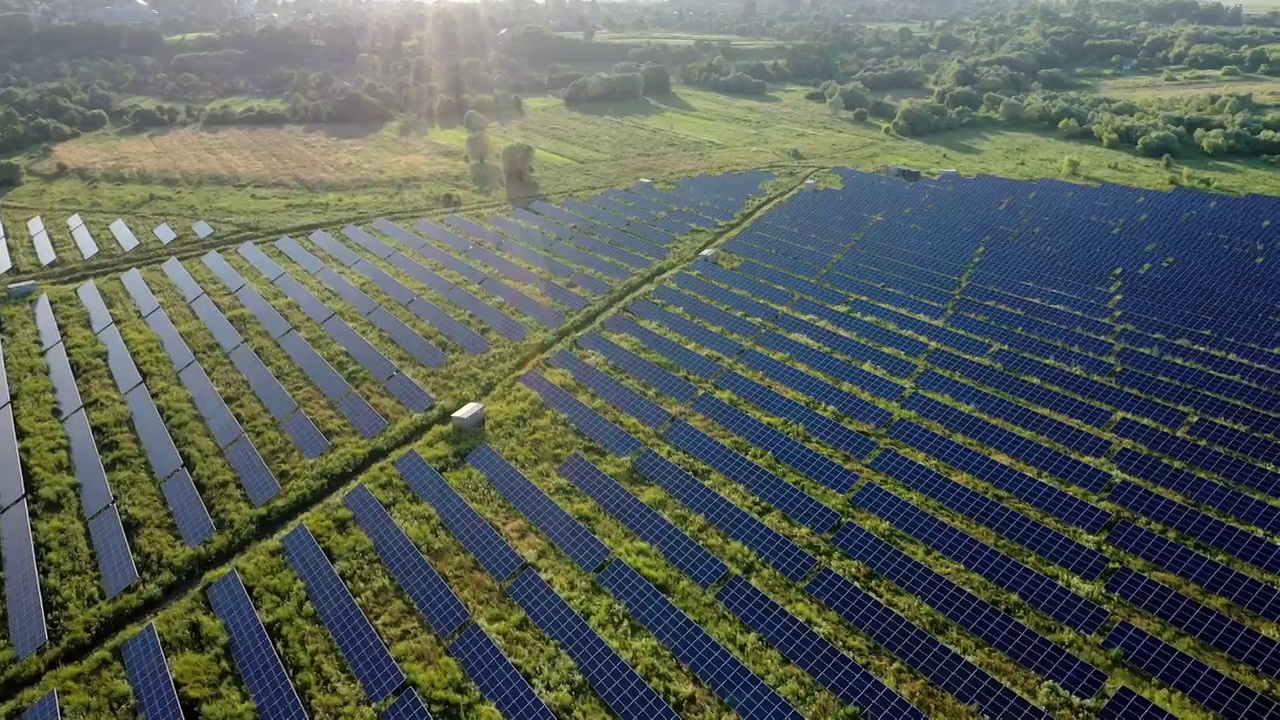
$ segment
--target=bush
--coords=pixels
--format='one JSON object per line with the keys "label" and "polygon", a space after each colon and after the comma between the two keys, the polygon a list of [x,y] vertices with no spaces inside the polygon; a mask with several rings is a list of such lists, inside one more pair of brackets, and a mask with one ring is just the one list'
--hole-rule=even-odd
{"label": "bush", "polygon": [[9,186],[14,187],[22,184],[25,178],[25,168],[20,162],[11,159],[0,161],[0,186]]}
{"label": "bush", "polygon": [[1166,154],[1175,155],[1180,149],[1180,142],[1178,136],[1167,130],[1147,133],[1138,140],[1136,148],[1140,154],[1150,157],[1160,157]]}
{"label": "bush", "polygon": [[488,119],[485,115],[475,109],[467,111],[463,119],[463,127],[470,133],[474,133],[483,132],[487,127],[489,123]]}
{"label": "bush", "polygon": [[85,115],[79,126],[86,131],[92,131],[104,128],[110,123],[110,119],[106,112],[100,109],[91,111]]}
{"label": "bush", "polygon": [[671,90],[671,78],[669,70],[663,64],[647,64],[639,69],[644,82],[643,94],[649,96],[657,96],[669,94]]}
{"label": "bush", "polygon": [[1080,171],[1080,161],[1077,157],[1068,155],[1063,158],[1061,164],[1062,175],[1070,177],[1077,176]]}
{"label": "bush", "polygon": [[1232,65],[1227,65],[1222,68],[1220,72],[1223,77],[1238,77],[1243,75],[1242,71],[1238,66]]}
{"label": "bush", "polygon": [[858,108],[853,111],[852,116],[853,120],[861,122],[867,121],[869,117],[869,111],[865,108]]}

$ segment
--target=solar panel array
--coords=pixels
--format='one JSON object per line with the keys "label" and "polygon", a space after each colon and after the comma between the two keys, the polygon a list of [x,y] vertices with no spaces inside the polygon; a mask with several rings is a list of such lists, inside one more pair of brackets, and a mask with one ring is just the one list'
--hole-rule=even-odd
{"label": "solar panel array", "polygon": [[155,624],[151,622],[141,631],[132,636],[121,645],[121,653],[128,677],[138,702],[139,714],[146,720],[181,720],[184,715],[163,651]]}

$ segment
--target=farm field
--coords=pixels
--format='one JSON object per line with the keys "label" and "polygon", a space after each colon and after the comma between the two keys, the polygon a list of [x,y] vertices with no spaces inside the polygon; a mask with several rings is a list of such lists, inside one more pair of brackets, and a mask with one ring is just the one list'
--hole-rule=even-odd
{"label": "farm field", "polygon": [[[773,170],[682,180],[668,192],[644,185],[502,214],[477,210],[435,221],[375,221],[284,241],[234,244],[127,275],[101,273],[93,279],[217,530],[194,548],[170,517],[150,446],[141,447],[100,313],[88,310],[79,283],[50,287],[47,305],[8,304],[0,317],[9,387],[27,475],[23,507],[30,515],[50,642],[22,661],[8,644],[0,682],[9,715],[56,689],[64,715],[114,718],[138,712],[126,646],[153,622],[181,707],[206,717],[239,717],[261,702],[225,615],[240,582],[276,653],[287,692],[272,697],[313,717],[373,717],[390,704],[422,699],[436,716],[514,715],[514,704],[580,719],[646,707],[646,716],[721,717],[749,709],[718,677],[752,687],[757,706],[814,717],[1105,717],[1154,704],[1180,717],[1265,716],[1274,711],[1275,511],[1276,368],[1267,302],[1236,299],[1232,313],[1208,312],[1240,282],[1265,299],[1275,288],[1263,275],[1276,246],[1252,241],[1278,212],[1270,200],[990,177],[914,183],[846,169]],[[47,408],[69,408],[39,349],[65,347],[94,436],[120,439],[100,448],[138,579],[107,601],[71,456]],[[278,494],[260,503],[232,465],[157,332],[158,304],[279,482]],[[234,357],[249,347],[281,385],[331,447],[301,444]],[[294,336],[312,346],[387,425],[368,432],[300,366]],[[396,367],[389,376],[332,334],[334,316]],[[471,398],[487,404],[484,429],[459,433],[444,416]],[[339,617],[358,617],[379,650],[351,656]],[[401,374],[432,398],[427,412],[412,411],[386,381]],[[496,648],[517,671],[497,687],[476,658]],[[614,669],[564,634],[566,621],[603,645]],[[442,353],[414,357],[385,318]],[[1224,214],[1236,219],[1212,250],[1201,240]],[[351,592],[346,605],[316,596],[322,581]],[[414,584],[388,557],[419,557]],[[719,648],[714,660],[690,661],[695,644]],[[1090,206],[1096,232],[1077,232],[1082,208]],[[693,631],[670,636],[671,607]],[[1208,251],[1225,272],[1201,273]],[[55,317],[61,339],[52,341],[44,308]],[[159,302],[138,293],[139,276]]]}

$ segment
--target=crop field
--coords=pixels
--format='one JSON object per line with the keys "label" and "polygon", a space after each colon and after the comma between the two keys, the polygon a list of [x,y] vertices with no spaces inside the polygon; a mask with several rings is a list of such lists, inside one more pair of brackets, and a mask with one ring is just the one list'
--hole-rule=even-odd
{"label": "crop field", "polygon": [[[65,717],[125,717],[169,707],[208,718],[299,712],[311,717],[370,717],[421,701],[436,717],[884,717],[1131,717],[1120,712],[1264,718],[1276,709],[1277,435],[1275,282],[1266,276],[1278,246],[1263,237],[1280,212],[1270,199],[986,177],[915,183],[844,169],[698,176],[661,190],[649,183],[501,214],[482,210],[440,219],[373,221],[275,240],[210,244],[210,250],[47,288],[47,295],[0,309],[7,385],[24,475],[1,486],[7,633],[0,659],[1,712],[9,717],[55,691]],[[455,430],[445,416],[470,399],[487,405],[482,429]],[[45,639],[32,631],[31,603],[12,600],[34,572]],[[35,567],[22,560],[22,520],[29,520]],[[119,516],[122,535],[88,529]],[[158,659],[162,672],[142,678],[137,668]]]}

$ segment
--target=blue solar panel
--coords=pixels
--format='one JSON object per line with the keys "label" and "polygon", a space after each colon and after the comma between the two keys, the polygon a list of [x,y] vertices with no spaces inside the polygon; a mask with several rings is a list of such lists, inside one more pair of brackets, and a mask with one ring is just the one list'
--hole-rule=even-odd
{"label": "blue solar panel", "polygon": [[469,354],[481,354],[488,351],[490,342],[469,327],[450,316],[433,303],[419,297],[406,306],[409,311],[435,328]]}
{"label": "blue solar panel", "polygon": [[629,609],[633,616],[651,632],[682,662],[686,665],[742,717],[779,718],[802,718],[797,712],[739,660],[681,611],[633,569],[621,561],[614,561],[599,574],[598,581]]}
{"label": "blue solar panel", "polygon": [[345,245],[324,231],[317,231],[309,235],[309,240],[342,264],[351,268],[361,261],[361,257]]}
{"label": "blue solar panel", "polygon": [[1021,545],[1047,559],[1088,579],[1096,579],[1105,570],[1108,560],[1104,555],[1003,505],[892,450],[886,449],[877,455],[871,466],[918,492],[931,498],[956,512],[990,528],[1011,541]]}
{"label": "blue solar panel", "polygon": [[892,348],[910,357],[920,357],[928,349],[928,345],[847,313],[801,298],[794,303],[792,307],[794,312],[819,318],[838,328],[851,332],[881,346]]}
{"label": "blue solar panel", "polygon": [[640,441],[608,420],[563,389],[536,372],[531,371],[520,378],[521,383],[538,394],[549,407],[565,415],[578,430],[607,449],[610,453],[625,457],[639,451],[643,446]]}
{"label": "blue solar panel", "polygon": [[998,462],[986,454],[976,451],[913,422],[900,419],[890,430],[891,437],[932,456],[985,482],[1090,533],[1099,531],[1111,517],[1110,513],[1053,486]]}
{"label": "blue solar panel", "polygon": [[57,689],[50,691],[30,706],[19,716],[19,720],[61,720],[61,715]]}
{"label": "blue solar panel", "polygon": [[325,264],[313,254],[292,238],[285,236],[274,243],[277,248],[293,261],[312,274],[317,274],[326,269]]}
{"label": "blue solar panel", "polygon": [[1245,663],[1272,677],[1280,676],[1280,643],[1217,611],[1209,608],[1150,578],[1123,567],[1107,583],[1107,591],[1126,599],[1136,606],[1220,650],[1235,660]]}
{"label": "blue solar panel", "polygon": [[277,421],[281,421],[298,408],[297,404],[253,350],[248,345],[242,345],[229,354],[229,358],[239,371],[264,406]]}
{"label": "blue solar panel", "polygon": [[701,515],[726,535],[751,549],[769,564],[789,579],[796,581],[805,576],[816,564],[815,558],[787,538],[728,500],[664,457],[651,450],[646,450],[633,463],[633,468],[647,479],[659,485],[688,508]]}
{"label": "blue solar panel", "polygon": [[89,520],[89,532],[103,581],[104,589],[108,600],[122,592],[138,580],[138,574],[116,506],[112,504]]}
{"label": "blue solar panel", "polygon": [[833,447],[859,459],[867,457],[877,446],[875,441],[804,405],[731,371],[727,370],[716,378],[716,386],[730,391],[769,414],[790,420],[804,428],[808,433]]}
{"label": "blue solar panel", "polygon": [[1202,706],[1216,711],[1226,718],[1256,718],[1273,717],[1280,709],[1275,701],[1247,687],[1126,622],[1121,624],[1107,636],[1102,645],[1108,649],[1120,649],[1126,662],[1137,667],[1186,694]]}
{"label": "blue solar panel", "polygon": [[896,310],[860,300],[850,304],[851,311],[863,315],[874,317],[904,330],[971,355],[980,357],[986,355],[992,347],[989,343],[964,335]]}
{"label": "blue solar panel", "polygon": [[5,595],[5,611],[8,623],[10,641],[18,658],[27,658],[47,643],[48,635],[28,511],[28,501],[24,496],[0,514],[0,551],[3,562],[3,576]]}
{"label": "blue solar panel", "polygon": [[496,489],[522,514],[563,552],[587,572],[592,572],[601,566],[610,553],[609,549],[581,524],[565,511],[489,445],[485,444],[478,447],[467,456],[467,463],[481,472]]}
{"label": "blue solar panel", "polygon": [[503,300],[512,307],[532,319],[546,329],[553,329],[563,324],[565,319],[563,314],[499,281],[488,277],[481,286],[485,291]]}
{"label": "blue solar panel", "polygon": [[286,335],[278,338],[278,344],[330,402],[335,404],[353,391],[349,383],[300,335],[295,331],[290,330]]}
{"label": "blue solar panel", "polygon": [[448,294],[449,300],[481,320],[507,339],[516,342],[523,340],[529,335],[529,329],[507,314],[482,301],[475,296],[455,286]]}
{"label": "blue solar panel", "polygon": [[0,467],[6,468],[6,472],[0,475],[0,509],[10,506],[26,493],[20,458],[12,405],[5,402],[0,409]]}
{"label": "blue solar panel", "polygon": [[121,645],[121,652],[128,678],[138,702],[139,715],[146,720],[182,720],[183,713],[154,623],[150,623],[141,631],[133,635]]}
{"label": "blue solar panel", "polygon": [[[753,445],[765,451],[810,479],[843,494],[849,491],[857,482],[860,475],[783,433],[709,394],[703,394],[694,401],[692,408]],[[712,452],[719,443],[710,444],[698,437],[700,433],[682,421],[669,428],[665,438],[715,466],[712,456],[700,456],[698,451]],[[743,481],[763,479],[758,472],[747,472],[747,467],[734,467],[723,452],[715,451],[722,462],[721,472],[732,477],[745,473]],[[826,512],[815,516],[804,513],[808,518],[824,517]],[[817,525],[828,526],[825,518]]]}
{"label": "blue solar panel", "polygon": [[60,342],[45,353],[45,358],[57,403],[56,413],[59,418],[66,418],[71,416],[82,408],[84,404],[66,351],[66,346]]}
{"label": "blue solar panel", "polygon": [[571,373],[577,382],[592,390],[614,407],[634,417],[646,426],[657,429],[665,425],[671,419],[671,413],[610,376],[578,358],[566,350],[561,349],[550,360],[550,366],[567,370]]}
{"label": "blue solar panel", "polygon": [[420,498],[433,506],[444,525],[480,563],[489,574],[500,581],[508,579],[523,566],[523,559],[431,466],[414,451],[409,451],[393,462],[401,477]]}
{"label": "blue solar panel", "polygon": [[275,286],[287,297],[294,301],[309,319],[318,324],[322,324],[336,313],[317,297],[307,288],[289,274],[281,274],[274,282]]}
{"label": "blue solar panel", "polygon": [[214,525],[188,471],[184,468],[175,473],[163,482],[162,489],[184,542],[190,547],[198,546],[216,532]]}
{"label": "blue solar panel", "polygon": [[[766,376],[770,380],[790,388],[836,410],[842,414],[873,427],[880,427],[888,423],[893,417],[892,412],[763,353],[751,349],[739,358],[746,365]],[[830,362],[832,372],[841,373],[840,366],[848,370],[855,370],[859,375],[864,372],[823,353],[779,335],[771,333],[762,338],[762,346],[785,347],[797,353],[794,357],[805,364]],[[897,398],[903,391],[903,386],[885,381],[886,392]],[[823,365],[811,365],[817,369],[825,371]]]}
{"label": "blue solar panel", "polygon": [[170,359],[175,371],[180,371],[195,362],[195,357],[172,323],[166,312],[158,308],[146,318],[148,324],[156,334]]}
{"label": "blue solar panel", "polygon": [[1053,643],[998,608],[854,523],[846,522],[832,538],[832,543],[847,554],[918,598],[1023,666],[1055,681],[1072,693],[1085,698],[1094,696],[1106,682],[1106,674]]}
{"label": "blue solar panel", "polygon": [[748,626],[764,637],[792,662],[804,669],[840,699],[862,710],[861,714],[870,718],[926,718],[926,716],[843,653],[826,639],[740,576],[733,576],[715,595],[724,605]]}
{"label": "blue solar panel", "polygon": [[183,461],[154,403],[146,386],[139,386],[124,396],[130,410],[137,433],[157,481],[163,481],[183,466]]}
{"label": "blue solar panel", "polygon": [[695,293],[707,299],[738,311],[748,316],[768,321],[778,314],[779,310],[754,300],[744,295],[703,280],[697,276],[686,273],[680,273],[674,277],[674,284],[678,287]]}
{"label": "blue solar panel", "polygon": [[528,569],[512,582],[507,591],[539,628],[558,643],[572,657],[587,680],[610,708],[622,718],[641,720],[679,717],[609,645],[532,569]]}
{"label": "blue solar panel", "polygon": [[1114,528],[1108,537],[1110,543],[1232,602],[1274,621],[1280,619],[1280,592],[1273,587],[1201,555],[1185,547],[1129,522],[1122,522]]}
{"label": "blue solar panel", "polygon": [[447,361],[445,353],[408,326],[404,322],[384,308],[378,307],[368,315],[367,319],[389,337],[392,341],[417,362],[431,369],[443,368]]}
{"label": "blue solar panel", "polygon": [[696,387],[655,364],[612,342],[596,332],[590,332],[578,338],[578,344],[582,347],[600,354],[634,378],[638,379],[667,396],[678,401],[689,401],[697,392]]}
{"label": "blue solar panel", "polygon": [[130,295],[141,316],[145,318],[156,311],[160,306],[141,274],[135,267],[121,275],[121,280],[126,290]]}
{"label": "blue solar panel", "polygon": [[1280,493],[1280,475],[1264,468],[1238,459],[1220,451],[1177,437],[1172,434],[1127,418],[1123,418],[1113,427],[1113,432],[1119,437],[1141,443],[1156,452],[1203,469],[1226,479],[1247,485],[1274,496]]}
{"label": "blue solar panel", "polygon": [[208,295],[200,297],[190,305],[191,310],[201,321],[226,353],[230,353],[243,344],[245,340]]}
{"label": "blue solar panel", "polygon": [[100,458],[95,440],[86,413],[81,409],[64,421],[63,426],[68,438],[71,463],[79,486],[84,516],[89,519],[115,500]]}
{"label": "blue solar panel", "polygon": [[122,337],[118,328],[112,324],[99,333],[99,337],[107,351],[107,363],[118,390],[122,393],[127,393],[142,384],[143,380]]}
{"label": "blue solar panel", "polygon": [[718,364],[678,343],[643,327],[623,316],[614,314],[607,318],[603,324],[606,330],[617,333],[630,335],[641,342],[648,349],[672,362],[678,367],[698,377],[707,378],[714,376],[721,369]]}
{"label": "blue solar panel", "polygon": [[282,541],[288,561],[305,585],[308,596],[369,698],[376,703],[388,697],[403,684],[406,678],[341,579],[318,543],[304,524],[300,524],[284,536]]}
{"label": "blue solar panel", "polygon": [[738,273],[722,268],[711,260],[701,259],[694,262],[691,267],[693,271],[705,276],[712,280],[743,291],[752,296],[761,298],[775,305],[785,307],[789,306],[794,298],[794,293],[752,279]]}
{"label": "blue solar panel", "polygon": [[371,297],[331,269],[323,266],[316,274],[316,278],[322,282],[346,302],[354,308],[363,316],[371,313],[380,306]]}
{"label": "blue solar panel", "polygon": [[100,333],[114,322],[113,318],[93,280],[89,280],[77,288],[77,293],[89,316],[91,330],[95,333]]}
{"label": "blue solar panel", "polygon": [[346,494],[343,502],[352,512],[359,527],[371,539],[380,558],[439,638],[448,638],[470,619],[470,613],[408,536],[394,521],[390,515],[367,487],[362,484]]}
{"label": "blue solar panel", "polygon": [[1112,460],[1113,464],[1125,473],[1179,493],[1191,499],[1218,510],[1238,520],[1272,532],[1280,532],[1280,508],[1258,500],[1226,486],[1209,480],[1129,448],[1119,450]]}
{"label": "blue solar panel", "polygon": [[487,698],[494,703],[505,719],[518,720],[542,718],[554,720],[554,716],[536,695],[529,684],[478,625],[472,624],[450,645],[450,653],[457,660]]}
{"label": "blue solar panel", "polygon": [[275,720],[306,720],[307,715],[237,572],[233,570],[211,584],[206,591],[211,607],[225,625],[229,634],[232,656],[260,715]]}
{"label": "blue solar panel", "polygon": [[380,716],[380,720],[433,720],[425,703],[414,688],[409,688],[384,710]]}
{"label": "blue solar panel", "polygon": [[41,343],[41,351],[47,351],[63,340],[47,294],[41,294],[33,306],[33,311],[38,333]]}
{"label": "blue solar panel", "polygon": [[1103,707],[1098,716],[1099,720],[1175,720],[1175,716],[1167,712],[1147,699],[1126,686],[1122,686]]}
{"label": "blue solar panel", "polygon": [[1092,634],[1107,620],[1107,612],[1095,604],[1077,595],[1044,575],[1032,570],[994,549],[872,483],[868,483],[853,498],[854,504],[874,513],[908,534],[1014,594],[1046,614],[1086,634]]}
{"label": "blue solar panel", "polygon": [[378,258],[385,259],[397,252],[394,248],[379,240],[364,230],[353,225],[348,225],[341,230],[347,238]]}
{"label": "blue solar panel", "polygon": [[628,310],[639,319],[652,322],[666,330],[682,336],[704,347],[714,350],[727,357],[732,357],[742,352],[743,346],[719,333],[708,329],[683,317],[667,311],[645,300],[635,300],[628,306]]}
{"label": "blue solar panel", "polygon": [[223,449],[224,453],[237,478],[255,507],[260,507],[276,495],[280,489],[279,483],[266,465],[248,435],[243,435]]}
{"label": "blue solar panel", "polygon": [[256,245],[250,242],[245,242],[237,248],[237,252],[244,258],[269,281],[274,282],[285,273],[284,269],[266,254]]}
{"label": "blue solar panel", "polygon": [[[887,399],[896,399],[902,395],[905,388],[895,380],[883,376],[882,372],[866,370],[827,351],[809,346],[781,333],[767,332],[756,341],[762,348],[779,353],[787,354],[799,362],[873,395]],[[808,335],[820,343],[829,342],[843,344],[846,340],[857,347],[843,347],[834,349],[845,354],[860,352],[861,345],[839,335],[840,340],[831,338],[836,335],[808,323],[803,324],[809,329],[786,328],[791,332]],[[905,366],[898,368],[904,378],[912,371],[912,367]]]}
{"label": "blue solar panel", "polygon": [[1196,539],[1244,562],[1272,573],[1280,572],[1280,546],[1261,537],[1218,520],[1195,509],[1159,495],[1131,482],[1122,482],[1109,494],[1109,499],[1135,512]]}
{"label": "blue solar panel", "polygon": [[755,323],[736,316],[685,293],[680,292],[667,286],[661,286],[651,293],[651,297],[669,305],[680,308],[696,318],[743,337],[751,338],[760,332],[760,326]]}
{"label": "blue solar panel", "polygon": [[998,391],[1050,410],[1059,414],[1074,418],[1092,427],[1101,427],[1109,421],[1112,415],[1110,411],[1063,394],[1039,384],[1028,382],[1007,374],[999,370],[944,351],[937,351],[929,357],[936,367],[960,374],[974,381],[988,386]]}
{"label": "blue solar panel", "polygon": [[210,251],[202,257],[202,261],[227,288],[232,293],[236,292],[246,285],[246,279],[236,270],[216,251]]}
{"label": "blue solar panel", "polygon": [[1039,718],[1048,716],[926,632],[883,605],[849,581],[828,568],[822,568],[806,590],[849,622],[964,703],[976,705],[989,717]]}
{"label": "blue solar panel", "polygon": [[657,548],[668,561],[704,588],[708,588],[729,571],[725,564],[665,518],[628,491],[580,454],[575,453],[559,467],[559,473],[592,498],[616,519],[634,532],[642,539]]}

